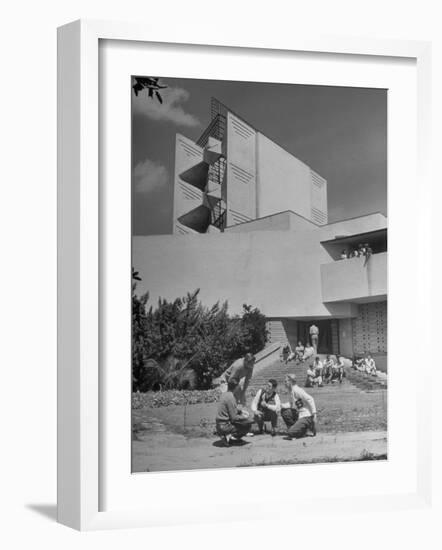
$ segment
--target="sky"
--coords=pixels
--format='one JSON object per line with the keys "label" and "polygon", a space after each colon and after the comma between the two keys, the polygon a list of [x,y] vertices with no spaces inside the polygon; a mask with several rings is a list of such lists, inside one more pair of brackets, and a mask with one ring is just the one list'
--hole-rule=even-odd
{"label": "sky", "polygon": [[376,212],[387,214],[387,90],[362,88],[186,79],[160,78],[160,83],[168,87],[162,91],[163,105],[155,99],[150,99],[144,91],[136,97],[132,90],[132,215],[134,235],[172,234],[172,212],[175,135],[180,133],[196,141],[210,121],[210,98],[215,97],[251,125],[309,166],[327,180],[329,222]]}

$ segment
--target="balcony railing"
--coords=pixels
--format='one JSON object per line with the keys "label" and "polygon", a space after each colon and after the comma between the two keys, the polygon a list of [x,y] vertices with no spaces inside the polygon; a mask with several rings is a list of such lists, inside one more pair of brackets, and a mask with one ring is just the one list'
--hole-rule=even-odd
{"label": "balcony railing", "polygon": [[362,257],[341,260],[321,265],[321,272],[322,294],[323,302],[350,301],[363,300],[367,298],[384,297],[387,293],[387,252],[377,254],[373,254],[369,259]]}

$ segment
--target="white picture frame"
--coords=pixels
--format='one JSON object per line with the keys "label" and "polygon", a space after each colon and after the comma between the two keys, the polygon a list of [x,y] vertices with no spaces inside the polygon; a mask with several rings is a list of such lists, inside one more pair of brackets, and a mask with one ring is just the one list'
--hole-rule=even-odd
{"label": "white picture frame", "polygon": [[[236,48],[247,48],[336,54],[410,58],[416,61],[418,90],[417,110],[418,116],[417,147],[420,205],[430,196],[431,185],[428,165],[430,106],[430,44],[425,42],[391,41],[344,37],[324,37],[282,36],[269,40],[264,36],[253,36],[250,32],[235,36],[219,29],[206,36],[203,30],[189,38],[184,28],[181,34],[159,31],[135,24],[94,21],[76,21],[60,28],[58,34],[58,297],[58,522],[80,530],[149,526],[177,522],[176,515],[165,516],[160,506],[155,514],[151,508],[125,508],[102,511],[100,500],[101,467],[100,402],[102,389],[100,385],[100,253],[99,111],[99,40],[202,45]],[[417,454],[416,491],[411,493],[360,497],[357,501],[359,509],[426,506],[431,500],[429,406],[422,406],[424,398],[423,380],[416,380],[417,416]],[[419,250],[420,313],[424,315],[430,311],[430,211],[425,211],[423,205],[416,218],[422,242],[429,243]],[[208,512],[205,503],[200,503],[201,512],[198,521],[217,519]],[[354,498],[347,497],[340,500],[340,507],[351,509],[356,502]],[[316,498],[314,504],[316,513],[329,505],[324,499]],[[254,511],[244,515],[247,519],[260,516],[258,503]],[[184,513],[181,522],[192,522]],[[218,519],[232,520],[228,514]]]}

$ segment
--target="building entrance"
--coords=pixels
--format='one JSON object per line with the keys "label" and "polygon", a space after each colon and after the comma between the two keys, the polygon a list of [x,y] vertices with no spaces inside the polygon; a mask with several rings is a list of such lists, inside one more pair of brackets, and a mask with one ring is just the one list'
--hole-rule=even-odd
{"label": "building entrance", "polygon": [[313,320],[309,321],[298,321],[297,326],[297,340],[302,342],[305,346],[306,342],[311,342],[309,330],[311,325],[315,324],[319,328],[318,347],[318,353],[327,354],[333,353],[332,321],[333,320]]}

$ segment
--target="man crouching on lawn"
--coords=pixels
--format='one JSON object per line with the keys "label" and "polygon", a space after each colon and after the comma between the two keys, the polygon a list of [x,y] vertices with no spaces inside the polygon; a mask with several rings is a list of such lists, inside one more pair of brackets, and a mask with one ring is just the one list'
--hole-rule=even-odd
{"label": "man crouching on lawn", "polygon": [[309,435],[312,436],[316,435],[316,409],[314,399],[303,389],[297,385],[295,374],[290,374],[285,377],[285,384],[289,391],[290,395],[290,401],[281,405],[281,415],[288,429],[288,436],[290,439],[295,438],[301,438]]}
{"label": "man crouching on lawn", "polygon": [[221,394],[220,400],[218,404],[216,419],[216,429],[217,433],[222,439],[224,444],[228,446],[231,442],[238,441],[250,431],[252,422],[249,418],[247,411],[239,407],[234,394],[239,382],[237,378],[230,378],[227,384],[227,392]]}
{"label": "man crouching on lawn", "polygon": [[255,396],[251,405],[252,412],[254,413],[254,419],[258,426],[259,434],[263,433],[264,422],[270,421],[272,426],[271,435],[275,437],[278,419],[277,416],[280,409],[280,400],[276,391],[277,385],[277,381],[274,379],[269,379],[265,387],[259,390]]}

